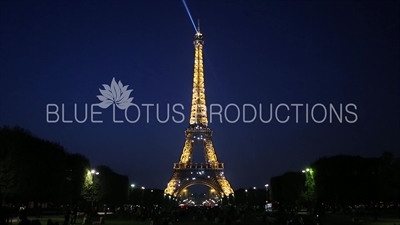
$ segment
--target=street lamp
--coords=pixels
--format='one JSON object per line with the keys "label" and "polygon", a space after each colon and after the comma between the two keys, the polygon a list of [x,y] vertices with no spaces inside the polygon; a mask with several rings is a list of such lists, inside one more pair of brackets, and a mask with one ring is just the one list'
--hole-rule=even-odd
{"label": "street lamp", "polygon": [[248,190],[246,188],[245,191],[246,194],[245,195],[246,200],[246,204],[248,204],[248,192],[247,194]]}
{"label": "street lamp", "polygon": [[307,168],[304,170],[302,170],[302,173],[304,173],[312,175],[313,173],[313,172],[312,168]]}
{"label": "street lamp", "polygon": [[130,185],[131,187],[130,193],[131,197],[130,196],[132,203],[133,205],[134,203],[134,192],[135,184],[132,184]]}
{"label": "street lamp", "polygon": [[141,187],[142,191],[142,206],[143,208],[144,200],[144,193],[145,187],[143,186]]}
{"label": "street lamp", "polygon": [[267,202],[269,202],[269,184],[265,184],[267,197]]}
{"label": "street lamp", "polygon": [[99,175],[99,172],[95,171],[97,170],[92,169],[91,172],[91,174]]}

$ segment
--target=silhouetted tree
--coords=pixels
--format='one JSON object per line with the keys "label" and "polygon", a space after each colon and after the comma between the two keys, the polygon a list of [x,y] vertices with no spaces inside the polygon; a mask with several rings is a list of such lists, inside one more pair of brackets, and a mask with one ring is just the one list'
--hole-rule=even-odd
{"label": "silhouetted tree", "polygon": [[393,155],[393,153],[384,151],[380,158],[379,170],[376,172],[379,173],[379,194],[381,198],[379,200],[387,201],[391,201],[398,198],[400,188],[399,183],[399,176],[400,170],[399,168],[400,160]]}
{"label": "silhouetted tree", "polygon": [[398,213],[398,217],[400,217],[400,158],[396,158],[392,152],[384,151],[380,158],[379,168],[377,171],[377,175],[378,179],[377,180],[378,186],[377,191],[379,198],[376,200],[390,202],[395,202],[397,206]]}
{"label": "silhouetted tree", "polygon": [[98,178],[94,176],[93,175],[90,170],[87,170],[83,186],[81,193],[83,197],[85,200],[90,202],[91,204],[91,208],[92,210],[94,206],[94,202],[98,202],[101,199],[102,195],[102,191],[100,182]]}
{"label": "silhouetted tree", "polygon": [[297,205],[301,199],[301,194],[304,189],[304,185],[306,180],[305,175],[300,172],[287,172],[280,176],[274,177],[270,180],[271,186],[271,197],[273,202],[278,202],[282,205],[288,206],[292,207]]}
{"label": "silhouetted tree", "polygon": [[368,204],[372,202],[389,201],[400,201],[400,159],[395,157],[391,152],[384,152],[381,157],[371,158],[365,158],[360,156],[346,155],[339,155],[328,157],[324,157],[317,160],[310,165],[313,172],[313,176],[307,173],[302,176],[307,179],[302,185],[296,184],[296,178],[285,175],[275,177],[271,179],[271,192],[273,201],[278,201],[286,205],[291,204],[294,194],[299,187],[303,188],[303,202],[310,201],[312,196],[310,190],[315,193],[315,197],[314,201],[340,207],[357,204]]}
{"label": "silhouetted tree", "polygon": [[331,203],[344,206],[355,204],[368,203],[372,201],[394,201],[399,194],[399,173],[398,158],[395,158],[393,154],[389,152],[384,152],[380,158],[364,158],[360,156],[342,155],[321,158],[314,162],[311,167],[315,170],[315,179],[318,199],[327,203]]}
{"label": "silhouetted tree", "polygon": [[[16,188],[16,181],[15,170],[11,169],[13,166],[12,159],[6,155],[4,149],[0,149],[0,204],[2,199],[13,197],[16,193],[17,189]],[[0,139],[0,143],[2,142]]]}
{"label": "silhouetted tree", "polygon": [[[28,131],[20,127],[2,127],[0,130],[0,201],[4,198],[14,199],[14,201],[25,202],[31,201],[38,202],[69,203],[74,204],[81,200],[83,196],[92,201],[98,201],[102,199],[120,204],[124,203],[127,199],[129,185],[128,177],[117,174],[107,167],[103,175],[98,176],[99,179],[94,179],[90,186],[87,182],[87,172],[91,168],[89,160],[84,156],[80,154],[73,154],[66,151],[60,144],[48,141],[37,137]],[[102,185],[100,179],[104,178],[107,184]],[[104,186],[103,192],[100,190]]]}
{"label": "silhouetted tree", "polygon": [[104,203],[108,205],[121,205],[128,202],[129,187],[129,177],[125,176],[115,173],[113,170],[106,166],[102,165],[103,166],[97,166],[96,169],[100,174],[98,178],[100,182],[102,191],[101,200]]}
{"label": "silhouetted tree", "polygon": [[86,174],[87,171],[90,167],[90,163],[88,159],[84,156],[80,154],[72,154],[68,153],[66,158],[65,183],[64,190],[66,191],[68,200],[71,204],[76,204],[81,198],[81,192],[83,188]]}
{"label": "silhouetted tree", "polygon": [[33,201],[53,201],[60,195],[59,191],[61,186],[60,178],[63,174],[65,150],[60,145],[43,140],[33,136],[30,132],[18,127],[13,128],[3,127],[0,132],[2,157],[1,158],[1,167],[7,172],[2,175],[3,181],[0,181],[2,187],[7,186],[9,196],[12,192],[14,197],[18,197],[22,200]]}

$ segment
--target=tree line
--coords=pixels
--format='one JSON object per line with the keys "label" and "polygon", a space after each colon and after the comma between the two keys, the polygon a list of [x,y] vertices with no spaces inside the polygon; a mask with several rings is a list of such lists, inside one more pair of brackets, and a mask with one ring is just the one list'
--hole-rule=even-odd
{"label": "tree line", "polygon": [[[113,170],[106,166],[101,166],[93,167],[87,157],[81,154],[68,152],[64,147],[57,143],[51,142],[37,137],[28,131],[20,127],[2,127],[0,130],[0,202],[26,203],[31,202],[43,204],[48,203],[55,205],[70,204],[75,204],[84,202],[101,203],[115,205],[122,204],[127,201],[129,192],[129,177],[115,173]],[[97,175],[92,170],[96,170]]]}
{"label": "tree line", "polygon": [[365,205],[381,203],[390,203],[396,206],[400,201],[400,159],[390,152],[384,152],[380,157],[372,158],[367,158],[359,156],[345,155],[339,155],[321,158],[312,163],[309,168],[298,172],[289,172],[271,179],[271,194],[272,200],[281,204],[288,206],[295,206],[322,203],[339,207],[344,207],[352,205]]}

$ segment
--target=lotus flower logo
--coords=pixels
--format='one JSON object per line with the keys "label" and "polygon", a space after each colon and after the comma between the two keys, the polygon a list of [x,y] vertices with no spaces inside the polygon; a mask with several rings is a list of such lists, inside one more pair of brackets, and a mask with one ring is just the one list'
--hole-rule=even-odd
{"label": "lotus flower logo", "polygon": [[110,86],[105,84],[103,84],[104,90],[100,89],[99,90],[101,94],[102,95],[97,95],[97,98],[102,102],[97,105],[100,107],[104,109],[108,108],[112,104],[116,105],[119,109],[124,110],[128,108],[130,106],[134,104],[132,103],[133,97],[130,97],[130,95],[133,90],[127,90],[129,85],[123,86],[123,85],[120,80],[117,84],[114,78],[113,78]]}

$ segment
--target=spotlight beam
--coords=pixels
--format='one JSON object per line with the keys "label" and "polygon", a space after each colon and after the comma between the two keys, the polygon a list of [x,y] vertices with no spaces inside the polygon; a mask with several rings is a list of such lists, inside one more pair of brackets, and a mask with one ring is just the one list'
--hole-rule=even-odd
{"label": "spotlight beam", "polygon": [[197,33],[198,31],[193,19],[190,12],[185,0],[182,0],[182,1],[187,12],[189,17],[196,32]]}

